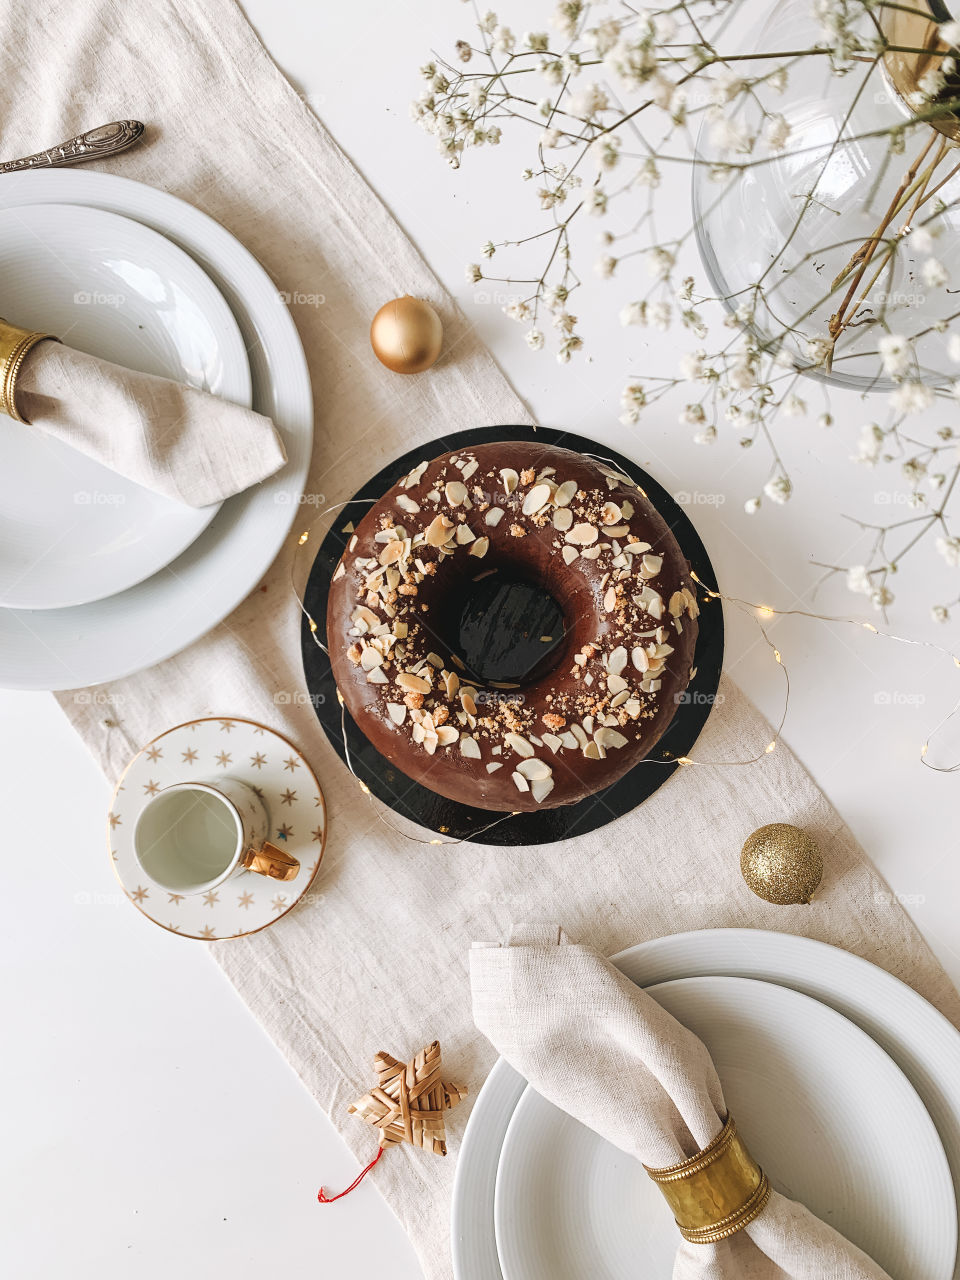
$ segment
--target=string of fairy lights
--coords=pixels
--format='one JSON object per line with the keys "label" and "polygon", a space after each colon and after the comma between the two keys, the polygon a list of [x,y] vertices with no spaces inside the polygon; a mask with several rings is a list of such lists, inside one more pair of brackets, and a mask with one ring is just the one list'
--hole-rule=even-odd
{"label": "string of fairy lights", "polygon": [[[687,755],[676,757],[672,762],[684,768],[704,767],[717,768],[742,767],[756,764],[775,751],[781,740],[791,701],[791,680],[782,653],[769,634],[766,624],[777,618],[800,617],[822,623],[853,627],[906,646],[928,650],[950,660],[960,670],[960,658],[951,650],[935,642],[904,636],[864,620],[838,615],[823,614],[798,608],[781,609],[736,597],[710,587],[691,569],[691,577],[705,599],[735,608],[752,619],[782,676],[784,684],[783,704],[771,738],[755,755],[739,760],[694,758]],[[502,813],[487,825],[458,838],[448,839],[437,837],[425,839],[402,829],[385,816],[370,788],[358,774],[349,742],[346,706],[338,688],[339,720],[344,759],[350,773],[369,802],[379,822],[396,834],[415,843],[432,846],[461,844],[476,839],[521,812]],[[329,661],[329,650],[318,634],[319,626],[306,604],[305,593],[296,585],[303,547],[310,545],[316,526],[338,512],[356,504],[371,505],[380,499],[352,499],[320,508],[308,527],[299,534],[291,567],[291,584],[300,612],[306,620],[312,641]],[[919,749],[919,759],[924,766],[942,774],[960,771],[960,762],[937,765],[928,758],[931,743],[946,725],[960,713],[959,695],[952,708],[929,733]],[[663,764],[671,762],[648,757],[637,764]]]}

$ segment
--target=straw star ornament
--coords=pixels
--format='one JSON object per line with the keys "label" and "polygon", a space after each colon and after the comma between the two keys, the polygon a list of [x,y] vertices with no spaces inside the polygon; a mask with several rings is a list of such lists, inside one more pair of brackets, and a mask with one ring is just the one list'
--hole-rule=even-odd
{"label": "straw star ornament", "polygon": [[352,1104],[349,1111],[380,1130],[379,1143],[382,1149],[405,1141],[439,1155],[446,1155],[444,1112],[458,1104],[467,1094],[466,1087],[443,1080],[440,1043],[434,1040],[405,1065],[383,1051],[373,1059],[379,1082],[376,1087]]}
{"label": "straw star ornament", "polygon": [[442,1156],[446,1154],[444,1112],[457,1105],[468,1093],[465,1087],[442,1079],[442,1062],[439,1042],[435,1041],[419,1051],[411,1061],[404,1064],[383,1051],[377,1054],[373,1062],[378,1078],[377,1085],[350,1106],[348,1111],[379,1130],[379,1147],[376,1155],[346,1190],[331,1197],[321,1188],[318,1195],[319,1203],[332,1203],[353,1191],[376,1164],[388,1147],[407,1142]]}

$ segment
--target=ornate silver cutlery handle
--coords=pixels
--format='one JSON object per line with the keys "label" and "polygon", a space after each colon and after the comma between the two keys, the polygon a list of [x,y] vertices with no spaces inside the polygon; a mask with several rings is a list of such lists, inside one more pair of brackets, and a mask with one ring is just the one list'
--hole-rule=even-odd
{"label": "ornate silver cutlery handle", "polygon": [[63,167],[92,161],[124,151],[139,141],[144,131],[144,123],[134,120],[122,120],[103,125],[74,137],[53,147],[26,157],[0,163],[0,174],[50,167]]}

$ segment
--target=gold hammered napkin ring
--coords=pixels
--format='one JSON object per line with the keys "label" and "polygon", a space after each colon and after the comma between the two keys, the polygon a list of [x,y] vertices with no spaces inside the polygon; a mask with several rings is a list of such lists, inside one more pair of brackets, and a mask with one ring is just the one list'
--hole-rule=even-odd
{"label": "gold hammered napkin ring", "polygon": [[695,1243],[715,1243],[739,1231],[757,1216],[765,1206],[771,1190],[767,1177],[752,1158],[737,1133],[733,1118],[728,1114],[722,1130],[708,1146],[691,1158],[670,1167],[655,1169],[644,1166],[647,1173],[658,1186],[669,1204],[681,1233],[686,1240]]}
{"label": "gold hammered napkin ring", "polygon": [[17,379],[26,355],[41,341],[48,339],[59,341],[53,335],[41,332],[26,330],[10,324],[0,317],[0,412],[20,422],[25,422],[17,408],[15,399]]}

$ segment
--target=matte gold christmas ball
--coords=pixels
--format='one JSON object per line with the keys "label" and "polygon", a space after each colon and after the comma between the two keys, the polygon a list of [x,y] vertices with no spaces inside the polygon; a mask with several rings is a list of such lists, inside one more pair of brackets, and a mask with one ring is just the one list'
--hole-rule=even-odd
{"label": "matte gold christmas ball", "polygon": [[763,900],[779,905],[808,904],[821,881],[823,873],[823,858],[815,841],[800,828],[784,823],[775,823],[759,827],[745,842],[741,855],[741,873],[748,887]]}
{"label": "matte gold christmas ball", "polygon": [[406,295],[386,303],[375,315],[370,328],[370,341],[374,352],[381,363],[396,373],[409,374],[422,372],[432,366],[440,355],[443,337],[442,323],[434,308],[426,301]]}

